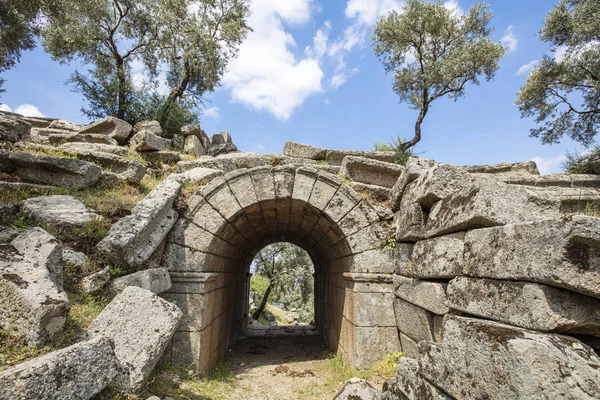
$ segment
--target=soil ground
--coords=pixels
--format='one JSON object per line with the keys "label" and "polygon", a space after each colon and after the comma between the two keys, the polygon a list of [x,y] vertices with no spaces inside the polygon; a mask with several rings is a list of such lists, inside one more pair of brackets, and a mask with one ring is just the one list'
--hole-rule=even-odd
{"label": "soil ground", "polygon": [[[339,357],[333,356],[325,346],[322,337],[309,327],[295,328],[279,327],[259,330],[250,330],[249,335],[238,340],[230,352],[230,356],[218,366],[212,376],[199,379],[184,379],[176,392],[164,393],[152,392],[162,398],[167,395],[177,399],[195,399],[278,400],[332,400],[348,379],[360,373],[355,370],[344,366]],[[370,382],[380,391],[384,380],[382,376],[370,376]]]}

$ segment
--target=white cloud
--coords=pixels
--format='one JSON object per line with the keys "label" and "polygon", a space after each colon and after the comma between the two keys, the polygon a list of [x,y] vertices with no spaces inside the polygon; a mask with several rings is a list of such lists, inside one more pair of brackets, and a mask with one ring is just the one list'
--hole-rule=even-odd
{"label": "white cloud", "polygon": [[220,110],[219,108],[215,106],[216,107],[211,107],[204,110],[203,113],[206,117],[208,117],[218,119],[220,118]]}
{"label": "white cloud", "polygon": [[557,173],[562,172],[562,166],[564,162],[565,162],[567,158],[564,154],[560,154],[560,155],[547,159],[538,156],[531,159],[533,161],[537,164],[540,174],[546,174]]}
{"label": "white cloud", "polygon": [[331,80],[330,87],[334,89],[334,90],[345,84],[350,77],[357,75],[361,71],[357,68],[348,69],[345,62],[344,63],[343,57],[340,56],[334,75]]}
{"label": "white cloud", "polygon": [[349,0],[345,12],[346,18],[355,18],[357,22],[363,25],[373,25],[378,19],[392,10],[400,12],[404,5],[404,1],[398,0]]}
{"label": "white cloud", "polygon": [[309,46],[305,49],[305,53],[309,58],[319,59],[323,57],[327,50],[327,44],[329,39],[329,35],[331,28],[331,23],[328,21],[326,21],[323,28],[319,29],[316,33],[313,39],[313,46]]}
{"label": "white cloud", "polygon": [[326,105],[329,105],[330,104],[330,100],[326,98],[324,101],[325,106]]}
{"label": "white cloud", "polygon": [[518,39],[514,32],[514,28],[511,24],[506,30],[504,35],[500,40],[502,44],[506,47],[509,52],[513,52],[517,50],[518,44]]}
{"label": "white cloud", "polygon": [[4,104],[0,104],[0,111],[11,112],[12,112],[12,110],[8,105]]}
{"label": "white cloud", "polygon": [[290,49],[297,46],[292,35],[285,30],[284,23],[299,25],[309,21],[311,13],[311,0],[253,0],[250,7],[252,13],[248,20],[249,26],[253,29],[240,47],[238,57],[231,62],[223,80],[224,87],[230,90],[233,100],[244,104],[256,110],[268,111],[280,119],[287,120],[298,107],[311,95],[322,91],[321,82],[324,75],[320,65],[320,60],[314,57],[324,52],[322,47],[328,30],[327,25],[315,37],[310,54],[298,61]]}
{"label": "white cloud", "polygon": [[45,115],[39,111],[39,110],[36,106],[29,104],[21,104],[15,108],[14,112],[21,115],[29,117],[45,117]]}
{"label": "white cloud", "polygon": [[527,74],[533,70],[537,65],[539,62],[538,60],[534,60],[530,62],[521,66],[517,71],[515,75],[520,76],[518,75],[523,75]]}

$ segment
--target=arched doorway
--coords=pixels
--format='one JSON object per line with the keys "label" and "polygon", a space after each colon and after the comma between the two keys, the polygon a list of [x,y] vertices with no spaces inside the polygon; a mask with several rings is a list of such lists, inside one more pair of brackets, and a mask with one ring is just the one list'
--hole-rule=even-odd
{"label": "arched doorway", "polygon": [[371,205],[335,175],[304,167],[280,166],[237,170],[213,180],[191,199],[187,210],[169,234],[162,264],[169,269],[174,287],[164,296],[184,310],[184,318],[165,357],[173,364],[189,367],[193,364],[197,372],[205,371],[224,355],[231,344],[242,333],[248,322],[249,267],[257,251],[274,242],[291,242],[305,249],[313,260],[315,271],[315,325],[329,347],[357,367],[365,367],[383,357],[386,353],[400,350],[392,306],[393,294],[391,275],[393,271],[393,250],[386,246],[386,228]]}

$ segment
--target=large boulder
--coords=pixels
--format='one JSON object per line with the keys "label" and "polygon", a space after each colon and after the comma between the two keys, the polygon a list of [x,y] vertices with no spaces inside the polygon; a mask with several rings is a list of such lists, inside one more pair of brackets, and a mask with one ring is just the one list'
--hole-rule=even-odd
{"label": "large boulder", "polygon": [[92,212],[80,201],[68,195],[53,195],[51,196],[44,196],[26,199],[21,202],[20,206],[21,210],[37,221],[63,227],[81,227],[93,221],[103,219],[97,214]]}
{"label": "large boulder", "polygon": [[135,392],[140,390],[152,371],[171,339],[182,317],[182,313],[179,308],[147,290],[131,286],[126,288],[114,299],[109,304],[91,324],[87,331],[91,338],[105,337],[114,340],[114,350],[120,365],[119,374],[111,386],[118,391]]}
{"label": "large boulder", "polygon": [[177,220],[178,215],[173,206],[183,184],[174,179],[166,179],[133,208],[130,215],[119,220],[111,228],[108,235],[97,245],[97,249],[115,263],[138,267],[144,264],[159,246]]}
{"label": "large boulder", "polygon": [[424,342],[420,343],[421,354],[418,360],[422,376],[455,398],[472,399],[564,399],[570,400],[595,399],[600,398],[600,359],[591,348],[571,337],[552,334],[543,334],[493,322],[455,316],[446,318],[442,345]]}
{"label": "large boulder", "polygon": [[471,278],[465,277],[457,277],[451,281],[448,287],[448,304],[452,309],[472,315],[494,320],[529,329],[548,332],[565,332],[600,336],[600,299],[596,299],[561,289],[534,283]]}
{"label": "large boulder", "polygon": [[5,399],[86,400],[91,398],[107,387],[117,374],[119,366],[113,350],[113,344],[110,339],[101,337],[76,344],[24,362],[4,371],[0,372],[0,398]]}
{"label": "large boulder", "polygon": [[343,160],[340,174],[344,177],[354,181],[391,188],[392,188],[398,179],[404,167],[396,164],[375,160],[369,158],[352,156],[346,156]]}
{"label": "large boulder", "polygon": [[69,301],[66,294],[58,283],[57,270],[61,268],[60,259],[62,248],[53,237],[39,228],[34,228],[21,234],[10,245],[4,244],[0,245],[0,326],[12,335],[23,338],[31,345],[41,345],[56,338],[62,331],[69,309]]}
{"label": "large boulder", "polygon": [[25,139],[29,136],[31,129],[31,124],[16,116],[3,113],[0,113],[0,141],[6,141],[14,143]]}
{"label": "large boulder", "polygon": [[25,181],[35,183],[47,184],[72,188],[84,188],[94,185],[100,177],[102,170],[99,166],[89,162],[63,157],[57,157],[19,152],[12,152],[8,158],[10,163],[14,169],[13,173]]}
{"label": "large boulder", "polygon": [[86,134],[101,134],[109,136],[117,141],[121,144],[125,143],[132,131],[132,127],[129,123],[114,117],[109,117],[96,121],[81,129],[79,133]]}
{"label": "large boulder", "polygon": [[110,297],[114,297],[123,291],[126,287],[133,286],[142,288],[156,294],[160,294],[170,289],[172,285],[169,273],[165,268],[154,268],[136,272],[113,280],[107,288],[106,290]]}
{"label": "large boulder", "polygon": [[289,141],[285,143],[283,153],[287,156],[299,158],[305,158],[315,160],[325,160],[327,151],[326,149],[319,147],[302,144]]}

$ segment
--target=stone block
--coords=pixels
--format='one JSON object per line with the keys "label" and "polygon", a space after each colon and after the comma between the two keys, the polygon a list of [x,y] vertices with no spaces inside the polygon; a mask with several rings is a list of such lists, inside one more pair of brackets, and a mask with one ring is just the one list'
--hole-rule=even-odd
{"label": "stone block", "polygon": [[173,208],[173,203],[180,191],[182,184],[173,179],[167,179],[160,184],[132,209],[131,215],[123,218],[116,222],[111,228],[108,235],[97,246],[98,250],[114,262],[134,266],[139,266],[146,262],[162,242],[178,218],[178,214]]}
{"label": "stone block", "polygon": [[319,147],[302,144],[289,141],[285,143],[283,153],[287,156],[299,158],[303,158],[315,160],[325,160],[327,151],[326,149]]}
{"label": "stone block", "polygon": [[57,147],[61,150],[68,152],[78,153],[81,152],[88,152],[97,153],[99,152],[113,154],[123,156],[127,155],[127,148],[122,146],[118,146],[105,144],[95,143],[66,143]]}
{"label": "stone block", "polygon": [[447,299],[446,290],[447,285],[442,283],[423,281],[416,279],[409,278],[399,275],[394,276],[395,295],[400,298],[406,301],[439,315],[445,314],[449,312],[446,302]]}
{"label": "stone block", "polygon": [[85,277],[81,280],[80,285],[82,289],[86,293],[93,293],[103,288],[110,280],[110,271],[108,266],[106,268],[91,274]]}
{"label": "stone block", "polygon": [[396,212],[392,223],[397,241],[409,242],[413,242],[424,239],[426,235],[426,226],[427,216],[423,211],[420,205],[416,203],[412,203],[406,207]]}
{"label": "stone block", "polygon": [[61,400],[67,399],[80,400],[86,400],[92,398],[110,384],[116,375],[119,365],[114,353],[112,340],[105,338],[99,338],[79,343],[21,363],[14,367],[0,372],[0,399],[30,399]]}
{"label": "stone block", "polygon": [[337,166],[341,166],[344,158],[347,156],[355,156],[373,159],[390,163],[394,163],[396,158],[395,152],[391,151],[373,151],[351,150],[328,150],[326,156],[326,160],[329,165]]}
{"label": "stone block", "polygon": [[31,124],[20,118],[14,115],[2,113],[0,116],[0,141],[5,141],[15,143],[23,140],[30,135],[31,128]]}
{"label": "stone block", "polygon": [[137,184],[143,179],[147,171],[146,167],[139,162],[116,154],[109,154],[105,152],[100,152],[79,150],[77,153],[77,158],[82,160],[91,162],[104,168],[104,170],[117,174],[125,182]]}
{"label": "stone block", "polygon": [[14,169],[14,174],[18,176],[25,181],[35,183],[47,184],[72,188],[84,188],[94,185],[100,177],[102,170],[100,167],[92,163],[64,157],[57,157],[19,152],[13,152],[8,156],[10,163]]}
{"label": "stone block", "polygon": [[363,157],[347,156],[343,158],[340,174],[344,177],[354,181],[381,186],[389,188],[392,188],[398,179],[404,167],[393,163],[385,162]]}
{"label": "stone block", "polygon": [[415,341],[419,342],[423,340],[434,341],[433,329],[434,329],[434,314],[422,308],[412,304],[400,298],[396,298],[394,301],[394,310],[398,329]]}
{"label": "stone block", "polygon": [[600,394],[600,359],[589,347],[570,337],[553,334],[542,334],[494,322],[462,317],[453,316],[446,319],[442,344],[420,343],[421,356],[419,362],[421,373],[428,380],[455,398],[528,399],[597,399]]}
{"label": "stone block", "polygon": [[189,135],[185,137],[183,150],[185,153],[190,154],[197,157],[206,155],[207,153],[206,149],[203,145],[199,137],[194,135]]}
{"label": "stone block", "polygon": [[383,390],[384,400],[452,400],[452,398],[444,393],[422,377],[419,366],[417,361],[410,358],[404,357],[399,360],[397,371],[396,379],[391,379],[384,383]]}
{"label": "stone block", "polygon": [[87,330],[88,334],[92,339],[100,337],[108,338],[114,341],[114,351],[121,367],[118,375],[111,385],[115,390],[135,393],[140,390],[152,371],[170,341],[182,317],[182,312],[174,305],[147,290],[129,285],[99,314]]}
{"label": "stone block", "polygon": [[121,144],[124,144],[132,131],[132,127],[129,123],[114,117],[109,117],[96,121],[81,129],[78,133],[85,134],[100,134],[109,136],[117,141]]}
{"label": "stone block", "polygon": [[340,391],[335,396],[334,400],[383,400],[382,394],[377,390],[368,382],[364,380],[357,378],[353,378],[348,381]]}
{"label": "stone block", "polygon": [[535,162],[533,161],[526,161],[528,162],[511,163],[504,163],[488,165],[477,165],[460,167],[470,173],[500,174],[521,175],[529,175],[538,176],[540,175]]}
{"label": "stone block", "polygon": [[[50,270],[61,268],[60,261],[62,247],[58,247],[55,239],[39,228],[34,228],[23,233],[13,240],[12,244],[0,244],[0,326],[11,335],[22,338],[30,345],[42,345],[58,337],[62,331],[70,307],[67,295],[58,284],[57,271]],[[48,236],[51,240],[44,240],[43,235]]]}
{"label": "stone block", "polygon": [[453,234],[447,235],[425,240],[418,241],[412,249],[411,258],[412,275],[404,274],[414,278],[445,279],[450,279],[456,276],[463,274],[464,270],[465,232],[458,232]]}
{"label": "stone block", "polygon": [[136,134],[142,131],[145,131],[157,136],[162,137],[164,136],[162,126],[161,128],[160,122],[156,121],[140,121],[135,124],[133,128],[133,133]]}
{"label": "stone block", "polygon": [[59,119],[53,121],[49,124],[47,128],[52,129],[62,130],[76,132],[80,131],[82,127],[81,125],[68,121]]}
{"label": "stone block", "polygon": [[449,306],[453,309],[473,315],[506,323],[524,328],[547,332],[556,332],[586,334],[600,336],[600,300],[564,290],[534,283],[458,277],[451,281],[448,287],[448,294]]}
{"label": "stone block", "polygon": [[172,285],[169,273],[165,268],[153,268],[132,273],[112,280],[106,289],[107,293],[111,299],[116,296],[126,288],[132,286],[138,287],[149,291],[155,294],[160,294],[170,289]]}
{"label": "stone block", "polygon": [[130,142],[130,147],[135,151],[141,152],[152,151],[161,151],[166,150],[167,147],[166,140],[147,131],[141,131],[133,136]]}
{"label": "stone block", "polygon": [[508,225],[501,227],[474,230],[466,233],[465,240],[463,270],[465,275],[484,278],[530,281],[567,289],[600,299],[600,271],[595,267],[600,259],[600,219],[586,216],[574,216],[566,218]]}
{"label": "stone block", "polygon": [[80,201],[68,195],[53,195],[51,196],[42,196],[27,199],[21,202],[20,206],[21,210],[37,221],[61,227],[82,227],[93,221],[103,219],[100,215],[92,212]]}

